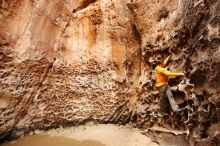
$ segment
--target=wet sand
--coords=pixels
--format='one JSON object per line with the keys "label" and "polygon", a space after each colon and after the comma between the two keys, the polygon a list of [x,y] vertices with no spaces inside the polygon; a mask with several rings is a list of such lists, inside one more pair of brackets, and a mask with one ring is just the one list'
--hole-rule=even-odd
{"label": "wet sand", "polygon": [[54,129],[38,135],[30,136],[24,138],[20,138],[20,139],[14,142],[3,145],[4,146],[71,146],[125,146],[157,146],[159,145],[151,141],[151,139],[141,134],[140,133],[138,129],[136,129],[124,126],[118,126],[109,124],[105,125],[99,124],[101,125],[88,125],[75,127],[65,128]]}

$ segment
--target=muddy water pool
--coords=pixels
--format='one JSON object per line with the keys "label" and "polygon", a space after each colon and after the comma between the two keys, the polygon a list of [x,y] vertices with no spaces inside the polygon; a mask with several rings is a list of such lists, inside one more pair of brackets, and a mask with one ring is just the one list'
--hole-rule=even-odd
{"label": "muddy water pool", "polygon": [[43,131],[34,135],[24,137],[14,141],[1,145],[0,146],[158,146],[158,144],[153,141],[148,137],[146,136],[141,134],[139,130],[131,127],[123,126],[118,126],[110,124],[99,124],[97,125],[87,125],[75,127],[52,129],[48,131],[44,132]]}
{"label": "muddy water pool", "polygon": [[18,140],[10,142],[6,144],[1,145],[4,146],[105,146],[105,145],[97,141],[91,140],[87,140],[81,141],[70,138],[62,137],[61,136],[57,137],[52,136],[48,135],[32,135],[34,136],[30,136],[18,139]]}

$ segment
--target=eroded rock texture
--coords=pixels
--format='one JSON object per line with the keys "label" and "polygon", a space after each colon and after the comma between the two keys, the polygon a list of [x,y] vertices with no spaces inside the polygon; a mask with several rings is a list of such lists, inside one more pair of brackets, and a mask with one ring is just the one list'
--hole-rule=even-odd
{"label": "eroded rock texture", "polygon": [[1,29],[1,48],[1,113],[0,130],[2,137],[16,129],[30,129],[56,127],[60,125],[79,124],[91,119],[97,120],[101,122],[119,122],[126,123],[129,118],[128,110],[129,100],[136,91],[132,88],[137,86],[138,78],[140,74],[141,54],[141,47],[135,34],[136,32],[132,15],[125,2],[121,1],[77,1],[33,1],[26,0],[22,1],[1,1]]}
{"label": "eroded rock texture", "polygon": [[[219,138],[219,102],[220,96],[219,79],[219,54],[219,30],[219,9],[220,3],[216,1],[191,1],[182,0],[178,1],[162,1],[158,2],[154,1],[150,1],[130,2],[129,7],[134,14],[136,23],[142,39],[142,54],[144,59],[142,69],[147,71],[141,74],[147,76],[146,81],[141,83],[143,84],[139,96],[140,109],[141,113],[137,115],[137,122],[141,127],[158,126],[166,127],[169,129],[178,129],[187,130],[196,141],[195,143],[199,145],[207,145],[208,140],[212,141],[210,145],[217,145]],[[181,107],[188,106],[186,111],[178,114],[173,113],[173,115],[166,118],[158,117],[157,109],[158,107],[158,93],[155,89],[154,84],[154,65],[152,60],[160,60],[165,57],[172,53],[172,63],[169,68],[173,71],[181,71],[186,73],[185,79],[174,79],[170,80],[170,85],[172,86],[174,96]],[[217,128],[213,131],[212,127],[216,127]],[[203,141],[198,142],[199,139],[203,139]]]}
{"label": "eroded rock texture", "polygon": [[[192,144],[201,145],[216,145],[220,142],[219,135],[220,77],[220,37],[219,18],[220,2],[213,0],[208,1],[202,0],[181,0],[177,1],[171,0],[156,1],[132,0],[56,0],[52,1],[40,0],[1,0],[0,5],[0,108],[1,113],[0,128],[1,138],[20,130],[27,132],[34,129],[46,129],[52,127],[80,124],[92,119],[102,122],[125,123],[132,121],[135,126],[144,129],[157,126],[173,130],[188,131]],[[162,117],[159,113],[158,100],[159,102],[158,92],[155,87],[154,66],[154,61],[163,59],[172,53],[170,70],[175,71],[182,71],[186,73],[186,78],[175,78],[170,80],[174,95],[180,106],[188,106],[185,111],[178,113],[171,112],[169,117]]]}

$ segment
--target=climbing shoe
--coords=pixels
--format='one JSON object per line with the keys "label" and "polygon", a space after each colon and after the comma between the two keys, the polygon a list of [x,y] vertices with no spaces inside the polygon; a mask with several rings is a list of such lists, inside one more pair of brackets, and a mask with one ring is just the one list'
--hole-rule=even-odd
{"label": "climbing shoe", "polygon": [[186,109],[185,107],[183,108],[178,108],[175,112],[177,113],[182,111]]}
{"label": "climbing shoe", "polygon": [[163,116],[167,116],[170,115],[166,112],[161,112],[159,113]]}

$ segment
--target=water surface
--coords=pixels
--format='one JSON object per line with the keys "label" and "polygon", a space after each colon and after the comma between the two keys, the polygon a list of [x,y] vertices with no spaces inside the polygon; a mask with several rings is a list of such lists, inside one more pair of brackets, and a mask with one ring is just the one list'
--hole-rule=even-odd
{"label": "water surface", "polygon": [[153,141],[148,137],[141,134],[139,129],[136,129],[129,126],[120,126],[109,124],[87,124],[85,125],[62,128],[62,127],[56,129],[52,129],[47,131],[36,131],[37,135],[29,136],[22,138],[19,139],[12,143],[11,142],[0,146],[159,146],[158,144]]}
{"label": "water surface", "polygon": [[22,138],[19,139],[15,141],[7,143],[8,144],[4,144],[1,146],[106,146],[101,143],[97,141],[89,140],[87,140],[81,141],[70,138],[62,137],[59,136],[59,137],[47,135],[32,135],[34,136],[29,136]]}

